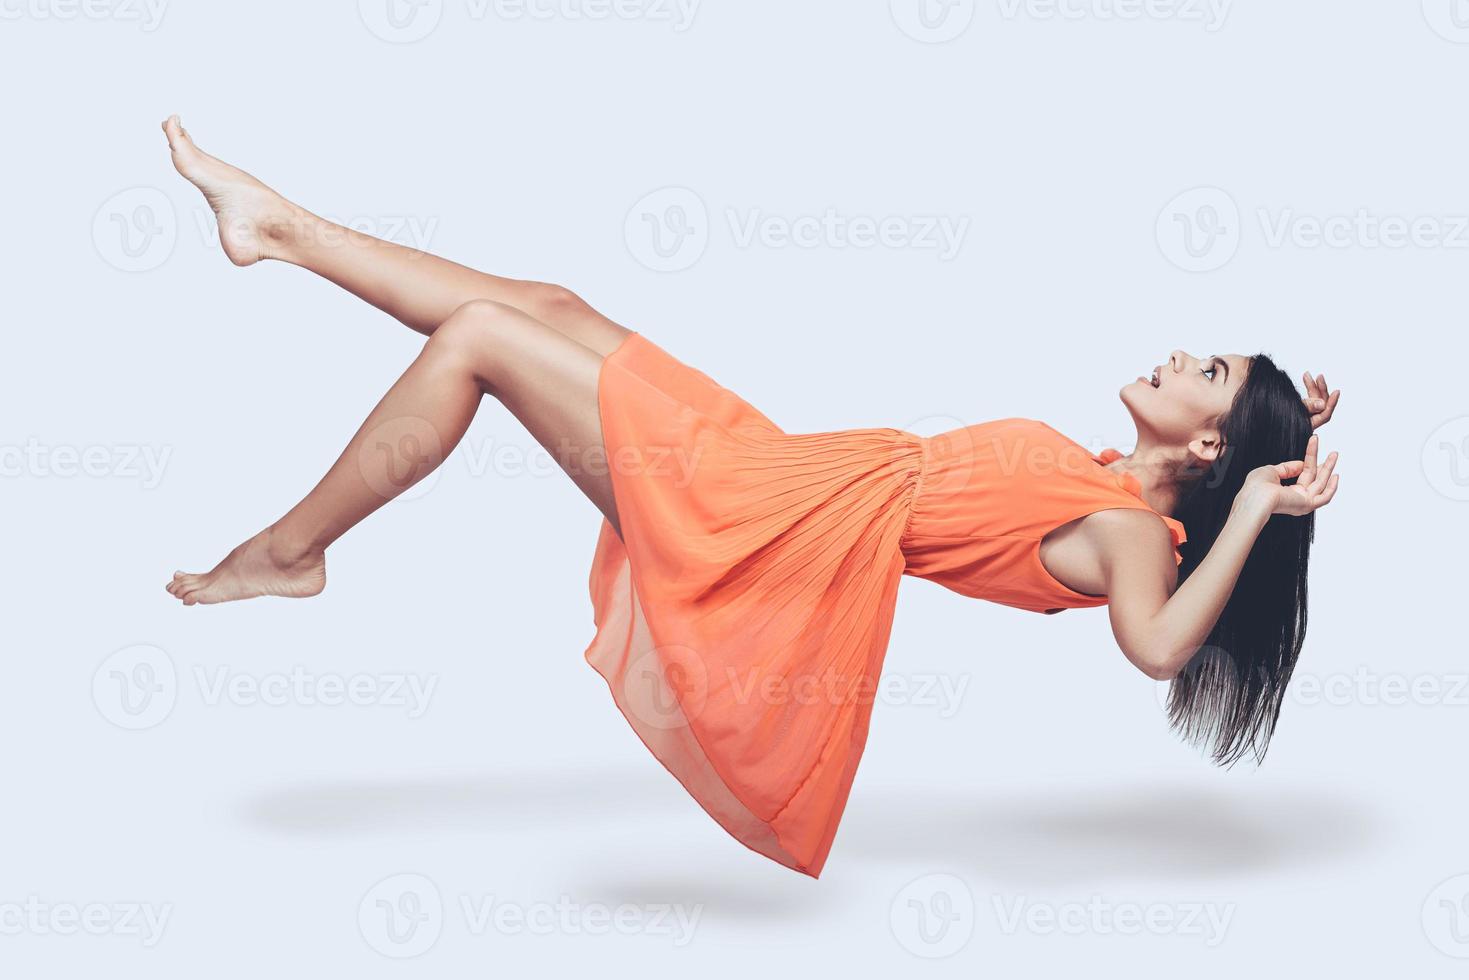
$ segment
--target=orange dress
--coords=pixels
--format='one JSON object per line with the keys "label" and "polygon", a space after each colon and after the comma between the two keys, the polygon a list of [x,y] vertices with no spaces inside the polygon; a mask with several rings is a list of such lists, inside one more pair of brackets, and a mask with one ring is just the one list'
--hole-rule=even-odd
{"label": "orange dress", "polygon": [[[603,521],[589,580],[597,633],[585,653],[637,734],[711,816],[744,845],[793,869],[817,877],[826,860],[863,751],[902,574],[926,578],[964,595],[1040,612],[1106,604],[1106,598],[1073,592],[1045,571],[1037,551],[1047,531],[1109,507],[1150,510],[1134,477],[1106,469],[1116,450],[1095,455],[1039,421],[1007,418],[927,438],[889,427],[791,435],[737,396],[634,332],[603,362],[599,382],[599,412],[623,536]],[[1176,547],[1186,539],[1181,523],[1162,514]]]}

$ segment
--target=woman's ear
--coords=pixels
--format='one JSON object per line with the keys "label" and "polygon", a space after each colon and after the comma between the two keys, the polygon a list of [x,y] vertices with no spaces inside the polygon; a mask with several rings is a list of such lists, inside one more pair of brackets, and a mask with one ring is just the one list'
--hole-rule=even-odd
{"label": "woman's ear", "polygon": [[1223,443],[1221,434],[1215,429],[1201,431],[1189,444],[1189,448],[1194,457],[1206,463],[1212,463],[1219,458],[1223,450]]}

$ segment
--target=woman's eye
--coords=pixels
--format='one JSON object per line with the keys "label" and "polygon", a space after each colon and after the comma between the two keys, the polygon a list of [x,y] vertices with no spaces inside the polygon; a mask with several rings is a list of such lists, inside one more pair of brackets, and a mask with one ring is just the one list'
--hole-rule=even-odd
{"label": "woman's eye", "polygon": [[1211,366],[1211,367],[1201,369],[1201,372],[1212,382],[1216,374],[1217,369]]}

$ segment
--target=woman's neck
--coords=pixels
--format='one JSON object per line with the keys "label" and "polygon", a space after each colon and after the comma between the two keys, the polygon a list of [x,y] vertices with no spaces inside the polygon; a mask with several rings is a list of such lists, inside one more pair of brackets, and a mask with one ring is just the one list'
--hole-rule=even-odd
{"label": "woman's neck", "polygon": [[1161,514],[1172,515],[1179,499],[1178,473],[1182,467],[1174,452],[1160,447],[1139,443],[1132,453],[1120,457],[1107,465],[1108,470],[1118,473],[1127,473],[1136,479],[1140,485],[1142,498],[1152,509]]}

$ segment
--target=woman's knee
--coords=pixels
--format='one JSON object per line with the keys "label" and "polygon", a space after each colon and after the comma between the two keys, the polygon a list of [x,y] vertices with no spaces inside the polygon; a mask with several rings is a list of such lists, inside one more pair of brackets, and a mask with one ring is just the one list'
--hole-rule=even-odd
{"label": "woman's knee", "polygon": [[570,316],[579,316],[592,312],[590,307],[581,297],[571,290],[558,284],[543,282],[527,282],[528,292],[527,312],[546,323],[553,324]]}
{"label": "woman's knee", "polygon": [[459,306],[430,336],[425,349],[438,356],[452,358],[467,365],[483,378],[487,378],[499,356],[513,346],[517,334],[540,327],[521,311],[511,306],[490,300],[476,299]]}

